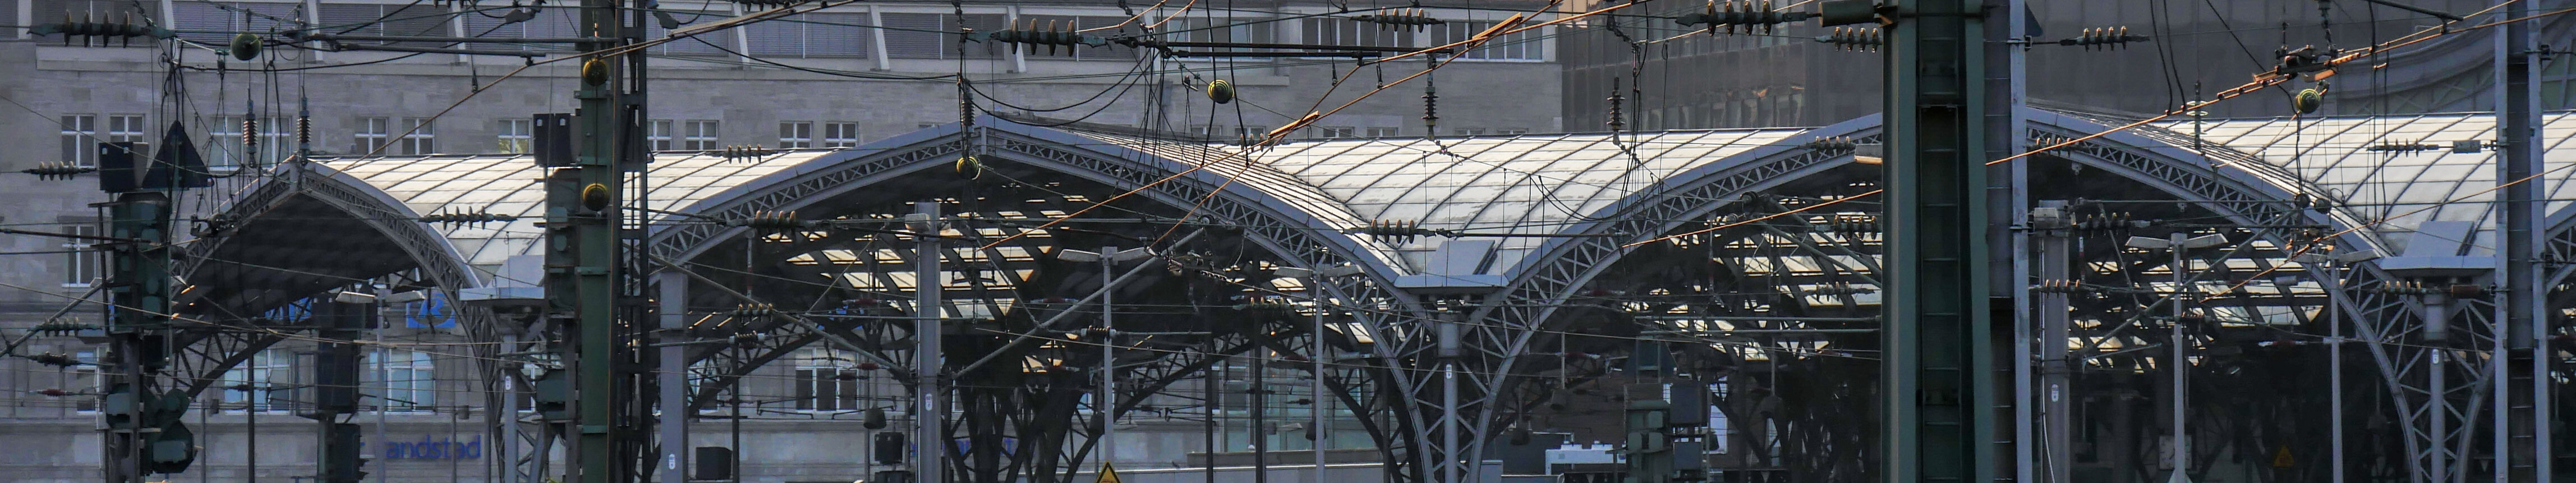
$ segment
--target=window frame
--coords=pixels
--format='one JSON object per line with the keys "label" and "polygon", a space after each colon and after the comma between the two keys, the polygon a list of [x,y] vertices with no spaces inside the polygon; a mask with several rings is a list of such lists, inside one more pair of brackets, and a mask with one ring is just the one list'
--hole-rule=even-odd
{"label": "window frame", "polygon": [[533,151],[533,127],[534,121],[532,117],[522,118],[504,118],[495,120],[495,130],[496,148],[500,153],[511,154],[526,154]]}
{"label": "window frame", "polygon": [[99,136],[99,116],[91,114],[66,114],[58,117],[58,125],[64,152],[61,161],[84,167],[97,167],[97,144],[105,140]]}
{"label": "window frame", "polygon": [[813,147],[815,142],[814,128],[816,123],[812,121],[780,121],[777,147],[781,149],[796,149]]}

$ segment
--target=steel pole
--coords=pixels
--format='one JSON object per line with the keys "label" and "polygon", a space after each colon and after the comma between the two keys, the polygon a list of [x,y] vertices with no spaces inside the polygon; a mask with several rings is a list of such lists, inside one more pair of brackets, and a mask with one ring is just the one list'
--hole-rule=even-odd
{"label": "steel pole", "polygon": [[2327,340],[2330,400],[2329,408],[2330,432],[2330,481],[2334,483],[2346,482],[2344,397],[2343,390],[2344,375],[2341,351],[2343,336],[2340,304],[2336,301],[2342,285],[2343,263],[2337,262],[2329,265],[2329,274],[2326,287],[2328,291],[2327,314],[2329,326],[2329,336]]}
{"label": "steel pole", "polygon": [[1313,322],[1310,334],[1312,342],[1308,356],[1312,365],[1309,404],[1310,420],[1308,431],[1313,459],[1314,468],[1310,476],[1310,483],[1324,483],[1326,468],[1325,452],[1324,413],[1327,402],[1324,383],[1325,369],[1325,316],[1326,302],[1322,295],[1324,276],[1319,273],[1311,277],[1306,289],[1313,306]]}
{"label": "steel pole", "polygon": [[[685,469],[691,465],[685,452],[687,448],[686,427],[690,414],[685,398],[688,387],[688,363],[684,345],[668,345],[659,349],[660,368],[658,393],[659,419],[657,423],[662,461],[662,471],[659,480],[663,483],[684,483],[687,477]],[[674,269],[656,274],[658,289],[657,301],[662,338],[665,342],[687,339],[685,332],[686,300],[689,278]]]}
{"label": "steel pole", "polygon": [[1102,356],[1098,410],[1101,422],[1098,444],[1102,451],[1101,461],[1105,468],[1114,461],[1116,454],[1114,437],[1116,407],[1114,350],[1115,346],[1114,305],[1114,272],[1118,247],[1108,246],[1101,249],[1100,256],[1102,287],[1102,334],[1100,340]]}
{"label": "steel pole", "polygon": [[948,447],[944,420],[948,413],[943,370],[941,320],[944,304],[941,293],[945,280],[941,265],[944,252],[940,239],[944,226],[938,221],[941,213],[938,201],[915,202],[910,226],[916,243],[915,358],[914,430],[915,462],[914,474],[916,483],[946,483],[944,462]]}
{"label": "steel pole", "polygon": [[2187,399],[2186,376],[2188,366],[2186,358],[2186,342],[2182,325],[2184,314],[2184,285],[2187,279],[2184,255],[2186,236],[2176,232],[2170,236],[2171,270],[2174,286],[2170,301],[2172,318],[2169,331],[2171,386],[2170,412],[2172,431],[2172,450],[2169,463],[2174,469],[2168,481],[2180,483],[2189,481],[2187,474],[2189,454],[2186,414]]}
{"label": "steel pole", "polygon": [[[2543,214],[2546,179],[2535,177],[2543,173],[2543,143],[2538,96],[2538,42],[2530,19],[2505,23],[2497,47],[2497,122],[2501,148],[2497,165],[2500,190],[2496,206],[2501,215],[2500,288],[2505,292],[2498,317],[2495,396],[2496,479],[2501,482],[2546,482],[2551,480],[2550,375],[2548,364],[2554,356],[2540,340],[2548,335],[2544,305],[2550,288],[2543,284],[2545,239],[2538,225]],[[2500,15],[2511,20],[2532,16],[2535,1],[2511,2]]]}

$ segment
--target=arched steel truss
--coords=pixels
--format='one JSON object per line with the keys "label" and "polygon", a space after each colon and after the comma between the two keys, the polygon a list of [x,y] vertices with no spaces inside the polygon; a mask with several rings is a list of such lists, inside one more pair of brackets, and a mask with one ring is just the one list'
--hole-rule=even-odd
{"label": "arched steel truss", "polygon": [[[1520,397],[1510,370],[1527,362],[1534,334],[1559,328],[1555,304],[1574,296],[1627,251],[1620,246],[1670,232],[1742,196],[1849,163],[1848,153],[1768,146],[1673,176],[1596,214],[1599,220],[1573,226],[1569,232],[1624,236],[1552,240],[1508,272],[1512,281],[1504,291],[1478,301],[1466,320],[1470,389],[1461,394],[1460,439],[1440,439],[1439,390],[1429,377],[1410,376],[1436,366],[1437,333],[1422,322],[1427,307],[1416,295],[1388,289],[1401,270],[1385,245],[1325,230],[1364,223],[1306,188],[1282,194],[1290,183],[1249,184],[1231,178],[1236,169],[1197,169],[1192,159],[1102,145],[1101,139],[987,119],[969,137],[954,124],[834,156],[744,186],[681,211],[722,218],[766,210],[792,210],[907,173],[947,167],[971,137],[982,155],[1044,167],[1120,188],[1148,187],[1139,194],[1174,206],[1193,206],[1206,218],[1235,225],[1283,260],[1314,267],[1352,262],[1368,269],[1368,276],[1327,287],[1335,298],[1373,304],[1352,312],[1379,342],[1370,348],[1385,369],[1336,375],[1336,385],[1391,384],[1409,397],[1389,401],[1404,433],[1388,448],[1392,474],[1425,481],[1448,466],[1476,460],[1508,418],[1536,402]],[[2484,362],[2417,345],[2425,304],[2377,289],[2399,279],[2368,265],[2351,272],[2327,298],[2351,315],[2354,338],[2381,343],[2365,344],[2407,425],[2406,450],[2423,456],[2407,463],[2413,473],[2433,475],[2434,460],[2463,461],[2470,453],[2486,388]],[[2338,250],[2380,249],[2375,234],[2348,212],[2294,206],[2282,200],[2323,191],[2241,153],[2214,148],[2196,152],[2180,134],[2141,128],[2054,150],[2053,154],[2157,188],[2242,225],[2326,225]],[[297,175],[267,180],[232,198],[218,221],[247,222],[300,197],[322,202],[383,234],[444,290],[482,285],[449,244],[405,207],[361,181],[316,165]],[[276,339],[240,331],[217,331],[188,343],[179,366],[203,386]],[[656,258],[683,260],[737,234],[734,228],[705,224],[673,224],[654,232],[648,247]],[[828,338],[809,324],[777,324],[770,329],[776,342],[719,377],[738,377],[800,345]],[[2029,137],[2035,141],[2061,140],[2107,129],[2099,123],[2034,109]],[[2549,260],[2576,260],[2576,211],[2551,216]],[[176,273],[193,274],[222,246],[256,241],[215,236],[193,244]],[[2486,312],[2469,306],[2443,312],[2477,347],[2486,337]],[[1878,121],[1864,118],[1816,129],[1796,140],[1827,136],[1874,139]],[[478,340],[498,339],[491,313],[467,316],[469,333]],[[2576,269],[2562,263],[2551,275],[2552,285],[2565,285]],[[2557,290],[2551,310],[2568,308],[2569,290]]]}
{"label": "arched steel truss", "polygon": [[[973,154],[988,163],[1019,163],[1078,177],[1118,189],[1141,189],[1136,194],[1174,207],[1191,207],[1205,221],[1239,227],[1244,237],[1291,265],[1326,267],[1350,263],[1365,268],[1369,276],[1339,281],[1324,287],[1332,298],[1365,304],[1345,311],[1376,332],[1369,337],[1383,341],[1415,324],[1401,317],[1414,305],[1412,296],[1387,289],[1396,272],[1391,250],[1376,242],[1354,238],[1328,228],[1356,226],[1362,222],[1346,212],[1318,212],[1314,208],[1333,204],[1312,189],[1298,190],[1279,182],[1255,184],[1245,178],[1280,175],[1236,157],[1181,159],[1125,147],[1106,147],[1101,139],[1031,127],[988,117],[970,134],[953,124],[879,143],[891,147],[856,150],[825,158],[686,208],[685,212],[721,219],[746,218],[756,212],[805,210],[835,196],[917,172],[951,169],[970,142],[977,146]],[[782,319],[759,327],[771,337],[722,368],[692,396],[691,407],[705,407],[722,387],[803,346],[831,340],[854,349],[878,352],[883,360],[906,361],[908,341],[877,344],[823,331],[823,325]],[[703,224],[674,224],[655,232],[650,247],[656,258],[684,261],[742,235],[743,228]],[[1403,371],[1382,367],[1334,374],[1326,381],[1334,386],[1387,385],[1409,389],[1416,383]],[[1214,361],[1198,359],[1124,392],[1121,412],[1171,382],[1201,370]],[[1232,343],[1225,355],[1266,347],[1285,353],[1304,353],[1303,345],[1272,337],[1248,337]],[[1409,465],[1418,434],[1379,435],[1392,465]],[[1375,361],[1401,360],[1407,356],[1402,347],[1374,343]],[[1355,413],[1383,412],[1401,405],[1367,404],[1344,399]],[[708,359],[724,348],[694,350],[691,361]],[[1399,414],[1392,423],[1418,432],[1421,427]],[[906,388],[919,382],[898,376]]]}

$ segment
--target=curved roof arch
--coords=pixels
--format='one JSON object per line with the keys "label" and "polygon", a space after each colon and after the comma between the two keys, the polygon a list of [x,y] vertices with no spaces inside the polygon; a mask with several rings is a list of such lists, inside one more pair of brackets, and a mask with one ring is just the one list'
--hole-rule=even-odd
{"label": "curved roof arch", "polygon": [[[1198,206],[1198,214],[1240,226],[1270,245],[1274,252],[1313,266],[1327,266],[1346,261],[1364,267],[1383,280],[1396,276],[1393,252],[1385,245],[1343,234],[1338,229],[1361,225],[1361,219],[1331,198],[1270,167],[1249,161],[1237,148],[1210,144],[1173,142],[1100,131],[1047,128],[984,115],[971,133],[981,148],[975,155],[988,163],[1011,162],[1037,165],[1180,206]],[[833,153],[808,158],[686,204],[674,206],[676,211],[717,218],[744,218],[754,212],[793,210],[909,173],[953,167],[968,132],[963,124],[950,123]],[[703,224],[664,224],[654,230],[652,246],[658,255],[680,260],[709,249],[713,242],[741,232],[742,228]]]}

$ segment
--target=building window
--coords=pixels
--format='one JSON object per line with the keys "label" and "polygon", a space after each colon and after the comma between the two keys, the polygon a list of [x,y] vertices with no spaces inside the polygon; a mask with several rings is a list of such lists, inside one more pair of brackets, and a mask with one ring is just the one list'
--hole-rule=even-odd
{"label": "building window", "polygon": [[1474,136],[1485,135],[1486,129],[1482,128],[1458,128],[1454,130],[1455,134],[1463,136]]}
{"label": "building window", "polygon": [[406,155],[428,155],[436,152],[434,145],[434,120],[426,118],[403,118],[400,126],[405,131],[398,145],[399,154]]}
{"label": "building window", "polygon": [[226,411],[236,408],[266,411],[279,409],[285,395],[278,392],[278,377],[290,373],[292,357],[279,349],[268,349],[257,353],[237,367],[227,372],[223,378],[221,386]]}
{"label": "building window", "polygon": [[861,409],[859,385],[859,376],[851,359],[834,351],[807,351],[801,359],[795,374],[795,409],[817,411],[844,411]]}
{"label": "building window", "polygon": [[719,138],[720,126],[719,121],[711,120],[690,120],[685,123],[686,132],[681,150],[698,151],[704,151],[720,149]]}
{"label": "building window", "polygon": [[357,120],[357,127],[355,131],[356,145],[354,150],[363,155],[376,154],[386,147],[389,139],[390,119],[383,117],[362,117]]}
{"label": "building window", "polygon": [[1317,128],[1315,139],[1336,139],[1351,138],[1355,137],[1355,128],[1347,126],[1328,126]]}
{"label": "building window", "polygon": [[1304,44],[1321,46],[1411,47],[1416,33],[1409,29],[1387,28],[1383,25],[1336,17],[1303,18]]}
{"label": "building window", "polygon": [[436,404],[434,362],[429,353],[399,350],[386,350],[368,354],[366,363],[370,369],[381,367],[381,371],[367,371],[374,375],[365,386],[382,390],[382,404],[378,407],[385,411],[422,411]]}
{"label": "building window", "polygon": [[858,124],[854,122],[829,122],[824,124],[825,130],[822,147],[831,148],[845,148],[856,147],[859,143],[859,135]]}
{"label": "building window", "polygon": [[[1495,37],[1462,55],[1463,59],[1512,60],[1545,60],[1547,38],[1542,35],[1547,29],[1541,28]],[[1442,45],[1469,40],[1477,34],[1495,26],[1496,22],[1451,21],[1443,24],[1430,26],[1434,45]]]}
{"label": "building window", "polygon": [[267,118],[259,121],[257,138],[254,144],[246,144],[242,135],[244,116],[218,116],[207,128],[210,140],[209,145],[210,167],[229,167],[249,164],[254,161],[273,163],[285,159],[295,148],[288,144],[292,138],[285,118]]}
{"label": "building window", "polygon": [[[99,254],[91,250],[90,245],[97,240],[79,239],[66,239],[60,246],[66,253],[63,287],[84,288],[92,286],[103,273]],[[62,233],[89,236],[98,236],[97,226],[86,224],[64,226]]]}
{"label": "building window", "polygon": [[674,130],[675,122],[671,120],[651,120],[647,136],[653,151],[674,151]]}
{"label": "building window", "polygon": [[1391,127],[1371,127],[1366,129],[1366,136],[1372,138],[1382,138],[1395,137],[1399,136],[1399,128]]}
{"label": "building window", "polygon": [[496,121],[497,150],[501,153],[522,154],[531,152],[532,140],[532,128],[533,120],[528,118],[502,119]]}
{"label": "building window", "polygon": [[96,156],[95,143],[100,142],[97,138],[98,130],[96,115],[67,115],[60,118],[62,157],[63,161],[80,166],[95,166]]}
{"label": "building window", "polygon": [[109,117],[107,142],[146,142],[144,117],[139,115],[114,115]]}
{"label": "building window", "polygon": [[1506,128],[1497,130],[1497,134],[1508,135],[1525,135],[1530,133],[1530,130],[1525,128]]}
{"label": "building window", "polygon": [[782,149],[809,148],[813,146],[813,133],[814,123],[809,121],[782,121],[779,125],[779,136],[778,147]]}

